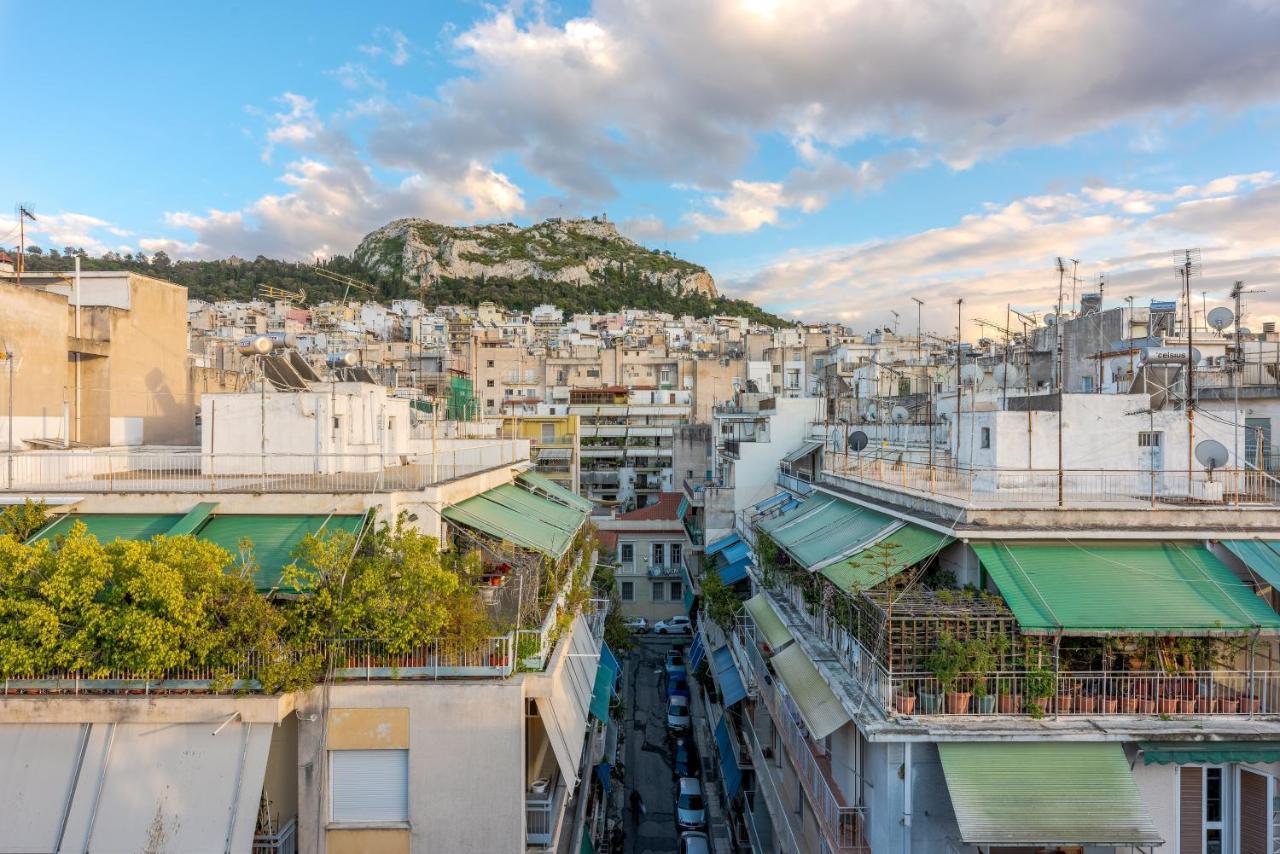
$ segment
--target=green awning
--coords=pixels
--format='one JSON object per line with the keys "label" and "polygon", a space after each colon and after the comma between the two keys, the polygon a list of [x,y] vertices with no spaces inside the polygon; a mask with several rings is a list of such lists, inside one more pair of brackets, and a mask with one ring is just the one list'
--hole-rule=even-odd
{"label": "green awning", "polygon": [[1022,630],[1028,633],[1061,633],[1076,635],[1177,635],[1246,634],[1260,629],[1264,634],[1280,634],[1280,617],[1202,545],[1176,542],[1120,542],[1092,541],[1041,543],[1014,541],[972,543],[972,547],[1012,610]]}
{"label": "green awning", "polygon": [[1252,539],[1240,539],[1238,540],[1222,540],[1221,544],[1238,558],[1267,584],[1274,588],[1280,589],[1280,541]]}
{"label": "green awning", "polygon": [[607,723],[609,719],[609,706],[617,671],[604,662],[603,656],[597,668],[592,697],[589,708],[592,715],[602,722]]}
{"label": "green awning", "polygon": [[[941,549],[953,541],[952,537],[912,523],[908,523],[883,538],[868,546],[849,558],[823,568],[820,572],[842,590],[868,590],[935,554]],[[884,553],[871,551],[872,546],[886,546]],[[884,562],[891,562],[892,566],[885,568]]]}
{"label": "green awning", "polygon": [[828,495],[814,493],[804,500],[801,506],[791,513],[761,522],[759,526],[798,563],[805,568],[850,553],[860,545],[874,541],[900,522],[893,517]]}
{"label": "green awning", "polygon": [[484,498],[522,514],[530,514],[572,536],[581,528],[587,517],[586,513],[529,491],[513,484],[504,484],[481,493]]}
{"label": "green awning", "polygon": [[198,538],[215,543],[235,556],[239,555],[241,542],[247,540],[252,543],[252,555],[259,568],[254,578],[256,588],[263,591],[280,588],[283,569],[294,561],[293,553],[305,536],[323,531],[343,530],[356,534],[365,518],[364,514],[344,515],[312,514],[270,515],[214,515],[197,533]]}
{"label": "green awning", "polygon": [[1145,764],[1190,764],[1265,763],[1280,762],[1280,742],[1218,741],[1202,742],[1140,742],[1139,748]]}
{"label": "green awning", "polygon": [[849,714],[799,644],[793,644],[772,657],[771,663],[776,674],[785,686],[801,715],[811,736],[816,740],[824,738],[837,730],[851,719]]}
{"label": "green awning", "polygon": [[444,508],[442,515],[451,522],[471,528],[528,550],[537,551],[557,560],[564,556],[572,543],[573,533],[548,521],[551,514],[567,508],[549,500],[530,494],[529,498],[543,503],[534,511],[515,510],[499,501],[490,500],[485,492]]}
{"label": "green awning", "polygon": [[764,594],[758,594],[745,601],[744,606],[751,617],[756,627],[758,633],[773,651],[780,650],[794,639],[792,634],[786,627],[776,612],[767,600]]}
{"label": "green awning", "polygon": [[181,518],[166,534],[170,536],[176,536],[194,534],[208,519],[218,506],[218,502],[200,502]]}
{"label": "green awning", "polygon": [[149,540],[158,535],[166,534],[182,518],[182,514],[90,514],[68,513],[56,519],[31,538],[30,542],[53,539],[59,536],[68,534],[75,522],[84,523],[88,533],[104,544],[120,539],[131,540]]}
{"label": "green awning", "polygon": [[962,840],[971,845],[1028,846],[1091,845],[1109,846],[1158,845],[1162,842],[1132,776],[1121,744],[1092,742],[1039,741],[1033,742],[939,742],[937,746]]}
{"label": "green awning", "polygon": [[588,513],[593,509],[594,505],[590,499],[583,497],[544,475],[533,471],[526,471],[516,475],[516,480],[532,490],[539,492],[560,503]]}

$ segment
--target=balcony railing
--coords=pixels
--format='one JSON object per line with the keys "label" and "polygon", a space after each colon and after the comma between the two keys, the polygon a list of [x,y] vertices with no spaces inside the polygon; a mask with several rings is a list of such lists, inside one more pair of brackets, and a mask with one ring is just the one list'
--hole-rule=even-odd
{"label": "balcony railing", "polygon": [[1204,670],[1170,674],[1162,671],[1070,671],[1053,674],[1051,684],[1036,686],[1040,695],[1032,696],[1032,676],[1025,672],[1004,672],[986,675],[985,680],[989,692],[984,700],[972,695],[972,687],[980,677],[965,674],[957,678],[952,695],[946,695],[933,674],[917,673],[892,676],[893,701],[899,713],[921,715],[1026,715],[1030,714],[1069,715],[1247,715],[1280,713],[1280,671]]}
{"label": "balcony railing", "polygon": [[799,495],[807,495],[813,491],[813,484],[807,476],[796,475],[778,471],[776,479],[777,485]]}
{"label": "balcony railing", "polygon": [[1208,506],[1280,503],[1280,479],[1266,472],[1250,469],[1219,469],[1215,471],[1126,470],[972,468],[875,458],[851,457],[838,453],[828,455],[829,469],[823,472],[823,480],[838,486],[843,480],[885,486],[917,494],[943,497],[986,508],[1076,506],[1127,508],[1166,504]]}
{"label": "balcony railing", "polygon": [[524,441],[495,441],[475,446],[427,453],[395,454],[206,454],[199,451],[90,451],[20,452],[5,454],[0,463],[0,490],[28,493],[139,493],[143,492],[250,493],[355,493],[413,491],[438,483],[506,466],[527,458]]}
{"label": "balcony railing", "polygon": [[274,833],[255,833],[252,849],[252,854],[296,854],[297,848],[297,826],[296,819],[292,818]]}
{"label": "balcony railing", "polygon": [[532,846],[550,846],[553,842],[565,792],[565,786],[562,778],[557,778],[555,783],[543,797],[530,793],[526,795],[526,844]]}
{"label": "balcony railing", "polygon": [[741,440],[729,438],[731,439],[724,439],[721,448],[722,454],[727,457],[734,459],[740,459],[741,451]]}
{"label": "balcony railing", "polygon": [[833,850],[870,853],[865,841],[866,812],[864,807],[849,805],[843,795],[828,778],[828,773],[823,768],[811,742],[801,729],[792,712],[786,708],[775,688],[765,688],[761,693],[789,758],[818,818],[818,823],[828,844]]}

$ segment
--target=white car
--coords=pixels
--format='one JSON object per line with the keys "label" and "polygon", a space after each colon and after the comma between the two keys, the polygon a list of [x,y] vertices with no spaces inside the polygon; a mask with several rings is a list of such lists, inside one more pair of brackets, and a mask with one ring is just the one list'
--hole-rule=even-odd
{"label": "white car", "polygon": [[711,850],[709,843],[709,837],[705,832],[690,831],[681,833],[680,838],[680,854],[710,854]]}
{"label": "white car", "polygon": [[669,697],[666,719],[667,728],[674,732],[683,732],[689,730],[690,724],[689,697],[677,694]]}
{"label": "white car", "polygon": [[627,618],[624,622],[625,627],[630,631],[634,633],[645,633],[648,629],[648,622],[646,618],[638,616],[636,617]]}
{"label": "white car", "polygon": [[660,621],[654,624],[654,633],[659,635],[670,634],[691,634],[691,622],[689,617],[685,616],[676,616],[669,619]]}
{"label": "white car", "polygon": [[706,813],[701,784],[697,778],[685,777],[679,780],[677,792],[677,825],[682,830],[698,830],[706,826]]}

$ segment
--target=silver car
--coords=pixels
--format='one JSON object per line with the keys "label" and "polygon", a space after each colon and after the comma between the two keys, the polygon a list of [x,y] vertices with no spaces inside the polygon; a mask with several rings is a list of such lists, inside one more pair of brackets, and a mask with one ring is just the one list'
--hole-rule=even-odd
{"label": "silver car", "polygon": [[709,843],[709,837],[705,832],[689,831],[680,834],[680,854],[710,854],[711,849]]}
{"label": "silver car", "polygon": [[706,814],[701,784],[698,779],[690,777],[684,777],[679,780],[677,791],[677,825],[682,830],[698,830],[706,826]]}
{"label": "silver car", "polygon": [[666,720],[667,728],[674,732],[683,732],[688,730],[690,726],[689,698],[684,695],[677,694],[669,697]]}

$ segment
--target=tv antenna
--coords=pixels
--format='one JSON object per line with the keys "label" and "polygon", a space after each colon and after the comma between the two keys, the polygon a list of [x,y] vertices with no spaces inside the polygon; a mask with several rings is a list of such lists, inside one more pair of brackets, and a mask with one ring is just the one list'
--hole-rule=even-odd
{"label": "tv antenna", "polygon": [[21,285],[21,277],[24,270],[26,249],[25,240],[25,224],[28,220],[33,222],[37,220],[34,212],[35,208],[34,204],[28,202],[15,205],[15,215],[18,221],[19,229],[19,251],[15,267],[17,284]]}
{"label": "tv antenna", "polygon": [[1174,253],[1173,259],[1176,263],[1175,272],[1182,284],[1184,307],[1184,318],[1187,349],[1187,365],[1184,402],[1184,408],[1187,418],[1187,436],[1188,454],[1187,469],[1190,480],[1194,451],[1194,412],[1195,408],[1194,381],[1195,356],[1193,342],[1191,279],[1200,275],[1202,271],[1201,254],[1199,248],[1187,248]]}

